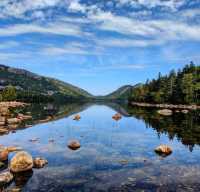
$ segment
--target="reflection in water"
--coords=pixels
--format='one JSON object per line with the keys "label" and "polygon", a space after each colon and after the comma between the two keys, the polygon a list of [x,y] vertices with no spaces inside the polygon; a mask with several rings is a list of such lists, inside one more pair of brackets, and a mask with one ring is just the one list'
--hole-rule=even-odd
{"label": "reflection in water", "polygon": [[[188,114],[176,113],[172,116],[166,117],[159,115],[155,109],[135,108],[130,108],[126,104],[108,103],[85,103],[77,104],[72,103],[67,105],[34,105],[24,110],[33,114],[33,121],[26,121],[26,126],[32,124],[35,126],[20,130],[15,133],[11,133],[7,135],[1,136],[1,144],[8,145],[17,145],[21,146],[35,157],[41,156],[47,159],[49,163],[44,169],[34,169],[33,172],[27,175],[15,176],[15,181],[7,188],[10,189],[22,188],[22,191],[54,191],[58,192],[69,191],[162,191],[200,191],[200,150],[199,146],[200,142],[199,112],[195,111]],[[156,155],[154,151],[155,147],[162,143],[167,144],[173,148],[173,153],[164,159]],[[70,150],[67,145],[72,140],[80,140],[81,148],[75,151]],[[118,112],[124,117],[119,121],[113,121],[112,116]],[[73,121],[73,115],[78,113],[82,116],[80,121]],[[51,121],[41,124],[38,123],[50,117]],[[38,139],[34,142],[29,141],[34,138]],[[55,142],[48,142],[51,140]],[[187,147],[192,151],[190,152]]]}
{"label": "reflection in water", "polygon": [[186,114],[174,112],[172,116],[162,116],[157,113],[155,109],[150,109],[131,107],[133,108],[128,108],[129,113],[131,113],[135,118],[143,120],[148,128],[151,128],[156,130],[158,134],[159,138],[161,134],[165,134],[168,135],[169,139],[172,140],[176,138],[182,142],[182,144],[183,144],[189,147],[189,148],[191,152],[195,144],[196,145],[200,145],[200,115],[200,111],[195,111],[197,110],[192,111],[188,114]]}

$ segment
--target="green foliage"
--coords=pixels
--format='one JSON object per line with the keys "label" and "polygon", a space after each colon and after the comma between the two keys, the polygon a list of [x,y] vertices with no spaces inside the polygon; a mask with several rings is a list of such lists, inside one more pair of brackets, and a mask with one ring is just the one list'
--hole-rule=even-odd
{"label": "green foliage", "polygon": [[10,86],[8,86],[3,90],[2,95],[2,100],[5,101],[9,101],[16,100],[17,96],[17,95],[15,87],[8,85]]}
{"label": "green foliage", "polygon": [[0,79],[1,81],[0,85],[4,87],[11,85],[17,89],[17,100],[22,100],[22,101],[39,103],[40,102],[48,102],[53,100],[56,101],[66,101],[73,99],[73,100],[82,99],[87,99],[93,97],[89,93],[84,90],[67,83],[51,78],[40,76],[38,75],[25,70],[13,68],[2,65],[0,65]]}
{"label": "green foliage", "polygon": [[150,81],[148,81],[144,84],[132,89],[132,93],[130,97],[129,98],[130,101],[140,102],[161,103],[187,104],[200,104],[200,66],[195,66],[191,61],[190,65],[186,65],[182,70],[178,70],[177,74],[173,69],[168,75],[162,76],[159,72],[158,78]]}

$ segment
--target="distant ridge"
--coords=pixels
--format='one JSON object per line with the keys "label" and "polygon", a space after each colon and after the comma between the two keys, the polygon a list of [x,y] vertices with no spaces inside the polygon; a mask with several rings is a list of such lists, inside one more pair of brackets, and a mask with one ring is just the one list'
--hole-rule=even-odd
{"label": "distant ridge", "polygon": [[32,95],[30,96],[39,95],[55,98],[63,98],[61,97],[77,99],[82,98],[90,98],[94,97],[91,94],[84,90],[80,88],[56,79],[42,76],[23,69],[21,69],[15,68],[0,64],[0,90],[2,90],[9,85],[11,85],[16,88],[16,89],[20,94],[26,96],[27,98],[27,94]]}

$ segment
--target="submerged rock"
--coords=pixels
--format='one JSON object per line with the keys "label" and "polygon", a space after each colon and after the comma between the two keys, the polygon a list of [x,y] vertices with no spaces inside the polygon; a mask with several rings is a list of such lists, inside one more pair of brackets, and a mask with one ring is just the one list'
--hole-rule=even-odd
{"label": "submerged rock", "polygon": [[33,166],[33,160],[32,156],[28,153],[24,151],[23,151],[16,153],[16,155],[11,159],[10,166],[10,170],[15,173],[22,172],[30,170],[32,170]]}
{"label": "submerged rock", "polygon": [[79,142],[79,141],[74,140],[74,141],[69,142],[68,147],[73,150],[76,150],[80,148],[81,146]]}
{"label": "submerged rock", "polygon": [[121,114],[118,113],[113,116],[112,117],[113,119],[117,121],[121,119],[122,118]]}
{"label": "submerged rock", "polygon": [[161,145],[159,146],[155,149],[155,152],[160,155],[165,156],[170,155],[172,152],[172,150],[169,146],[165,145]]}
{"label": "submerged rock", "polygon": [[34,159],[33,162],[34,165],[32,166],[35,168],[43,168],[47,163],[48,165],[48,161],[46,159],[39,157],[38,157]]}
{"label": "submerged rock", "polygon": [[169,116],[173,114],[172,110],[168,109],[164,109],[160,110],[157,111],[160,115]]}
{"label": "submerged rock", "polygon": [[0,176],[0,185],[6,184],[10,183],[13,179],[14,178],[12,172],[11,174],[8,170],[7,172],[1,173]]}
{"label": "submerged rock", "polygon": [[79,115],[75,115],[73,119],[74,120],[79,121],[81,118],[81,116]]}

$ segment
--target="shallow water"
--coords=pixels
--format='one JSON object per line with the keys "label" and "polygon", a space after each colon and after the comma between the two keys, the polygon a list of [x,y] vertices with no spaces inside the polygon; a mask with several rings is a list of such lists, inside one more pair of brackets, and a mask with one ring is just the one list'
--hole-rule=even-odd
{"label": "shallow water", "polygon": [[[14,188],[19,187],[24,191],[54,191],[58,192],[63,191],[93,191],[196,191],[200,191],[200,135],[199,112],[190,113],[188,114],[176,113],[171,117],[165,117],[158,115],[154,109],[131,108],[112,103],[106,104],[88,104],[72,104],[55,108],[52,106],[48,106],[49,111],[55,116],[54,120],[43,124],[36,124],[29,128],[19,130],[15,133],[11,133],[0,137],[1,144],[6,145],[16,145],[22,147],[34,157],[39,156],[45,157],[49,163],[44,169],[34,169],[33,172],[21,177],[16,178],[14,182],[7,187],[8,190]],[[154,153],[154,148],[161,144],[169,144],[173,149],[173,153],[169,156],[165,158],[159,156]],[[74,139],[79,140],[81,144],[81,148],[76,151],[70,150],[67,146],[68,142]],[[120,121],[115,121],[111,118],[116,112],[120,112],[123,116]],[[35,112],[35,123],[37,118],[45,116],[42,111],[39,115],[36,107],[31,109]],[[79,113],[82,117],[80,121],[73,121],[73,114]],[[33,138],[39,138],[38,142],[29,142]],[[52,138],[55,142],[49,142]]]}

